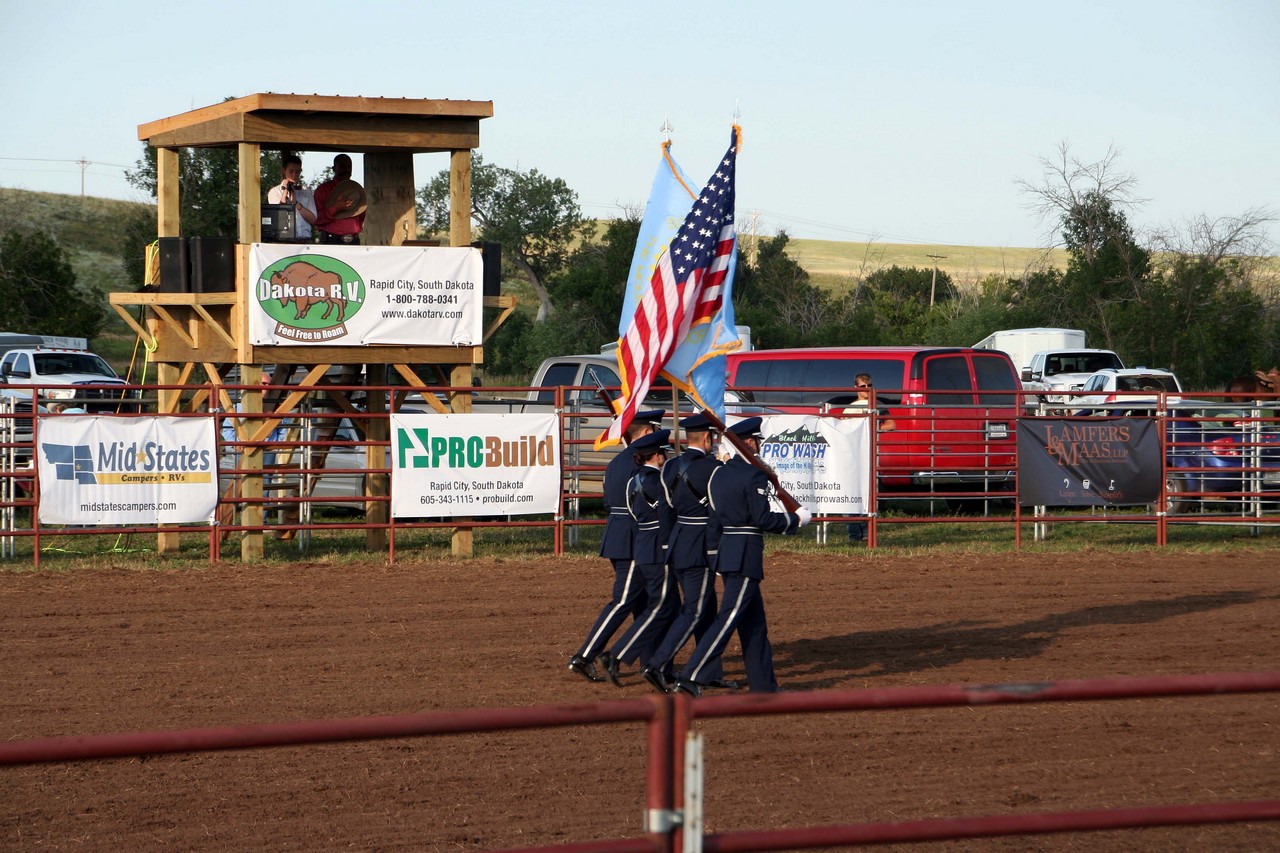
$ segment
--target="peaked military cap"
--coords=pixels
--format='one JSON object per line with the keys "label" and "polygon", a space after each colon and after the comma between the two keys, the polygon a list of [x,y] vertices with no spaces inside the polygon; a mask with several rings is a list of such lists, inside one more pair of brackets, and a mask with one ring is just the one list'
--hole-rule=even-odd
{"label": "peaked military cap", "polygon": [[729,431],[742,438],[754,437],[757,438],[764,438],[761,431],[762,419],[759,417],[751,417],[738,422],[733,425],[728,427]]}
{"label": "peaked military cap", "polygon": [[705,415],[698,413],[680,420],[679,425],[684,431],[689,432],[708,431],[713,428],[712,423]]}
{"label": "peaked military cap", "polygon": [[633,418],[633,423],[648,423],[656,426],[660,425],[665,413],[664,410],[659,409],[657,410],[647,410],[637,411]]}
{"label": "peaked military cap", "polygon": [[632,451],[643,455],[647,455],[656,451],[670,449],[669,439],[671,430],[661,429],[635,440],[628,448]]}

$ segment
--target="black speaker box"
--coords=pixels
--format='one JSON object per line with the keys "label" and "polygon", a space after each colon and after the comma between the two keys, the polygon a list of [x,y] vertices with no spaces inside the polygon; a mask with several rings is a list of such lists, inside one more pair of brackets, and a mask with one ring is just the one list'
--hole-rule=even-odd
{"label": "black speaker box", "polygon": [[213,236],[211,237],[190,237],[189,244],[192,272],[191,281],[193,293],[212,293],[235,292],[234,271],[234,241],[229,237]]}
{"label": "black speaker box", "polygon": [[160,275],[158,290],[164,292],[191,293],[189,252],[187,238],[179,237],[160,237],[159,241]]}
{"label": "black speaker box", "polygon": [[472,242],[473,247],[481,249],[483,265],[483,296],[488,297],[501,295],[501,243],[486,241]]}

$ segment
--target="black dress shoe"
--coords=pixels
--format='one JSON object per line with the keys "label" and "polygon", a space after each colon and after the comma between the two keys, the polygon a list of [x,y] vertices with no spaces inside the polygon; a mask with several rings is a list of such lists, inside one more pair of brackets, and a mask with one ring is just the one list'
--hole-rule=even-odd
{"label": "black dress shoe", "polygon": [[575,655],[571,659],[568,665],[569,670],[582,676],[591,682],[596,683],[603,682],[605,679],[597,674],[594,663],[579,655]]}
{"label": "black dress shoe", "polygon": [[734,690],[741,690],[742,684],[735,680],[721,678],[707,682],[704,686],[708,688]]}
{"label": "black dress shoe", "polygon": [[672,693],[682,693],[696,698],[701,695],[701,685],[693,681],[681,678],[677,678],[674,683]]}
{"label": "black dress shoe", "polygon": [[671,686],[661,670],[656,668],[646,667],[641,672],[643,678],[659,692],[664,693],[671,693]]}
{"label": "black dress shoe", "polygon": [[619,671],[620,661],[608,651],[604,651],[599,655],[598,660],[603,668],[608,679],[617,687],[623,687],[622,683],[620,679]]}

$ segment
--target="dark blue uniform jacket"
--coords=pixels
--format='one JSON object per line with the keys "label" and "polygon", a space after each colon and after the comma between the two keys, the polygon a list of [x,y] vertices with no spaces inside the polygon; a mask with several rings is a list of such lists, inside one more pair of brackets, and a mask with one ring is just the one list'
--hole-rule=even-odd
{"label": "dark blue uniform jacket", "polygon": [[602,536],[600,556],[613,560],[628,560],[632,558],[635,532],[635,522],[627,509],[627,490],[629,482],[641,466],[636,464],[633,452],[624,446],[617,453],[606,467],[603,483],[603,500],[609,513]]}
{"label": "dark blue uniform jacket", "polygon": [[659,469],[642,465],[630,482],[627,496],[629,509],[636,523],[636,531],[633,553],[634,562],[638,565],[660,565],[666,562],[666,546],[673,519],[673,513],[667,503]]}
{"label": "dark blue uniform jacket", "polygon": [[708,483],[713,471],[720,467],[720,462],[699,448],[687,448],[681,456],[668,461],[662,470],[662,477],[668,500],[676,517],[674,526],[668,544],[668,558],[674,570],[709,565],[708,552],[715,553],[719,536],[717,523],[709,516],[707,493]]}
{"label": "dark blue uniform jacket", "polygon": [[739,573],[758,580],[763,578],[763,532],[794,533],[799,529],[798,518],[795,514],[771,511],[768,500],[769,481],[764,473],[736,455],[713,472],[709,482],[709,501],[712,512],[720,524],[721,534],[716,571],[721,574]]}

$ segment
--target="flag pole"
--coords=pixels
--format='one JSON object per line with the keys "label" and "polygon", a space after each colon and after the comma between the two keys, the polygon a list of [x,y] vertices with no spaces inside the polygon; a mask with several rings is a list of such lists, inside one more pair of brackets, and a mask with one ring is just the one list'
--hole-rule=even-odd
{"label": "flag pole", "polygon": [[735,433],[731,432],[712,409],[703,409],[702,413],[716,430],[734,446],[743,459],[766,474],[786,512],[795,512],[801,505],[781,484],[775,471],[758,457],[746,442]]}

